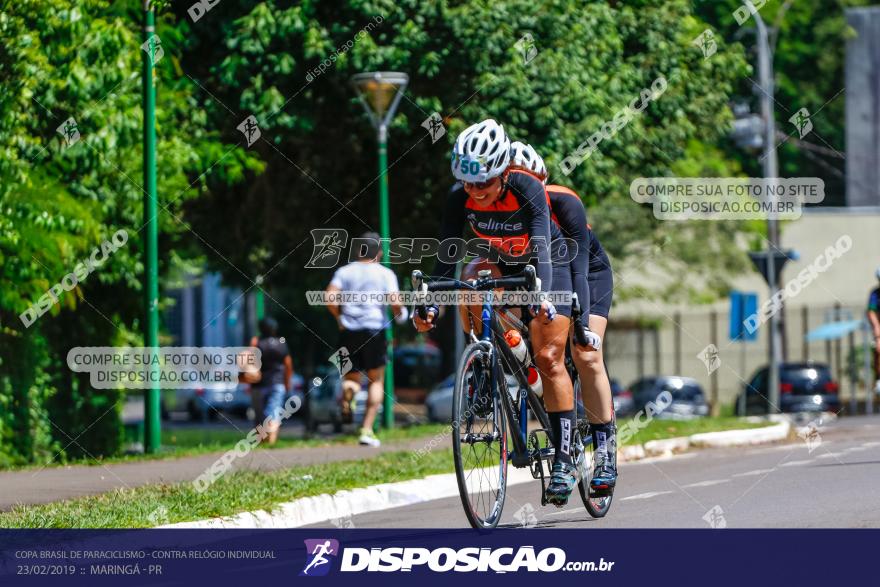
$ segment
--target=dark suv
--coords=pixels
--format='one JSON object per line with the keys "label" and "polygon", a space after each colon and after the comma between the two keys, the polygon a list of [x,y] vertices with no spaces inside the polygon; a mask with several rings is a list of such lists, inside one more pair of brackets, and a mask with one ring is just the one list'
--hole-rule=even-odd
{"label": "dark suv", "polygon": [[[782,363],[780,367],[780,408],[782,412],[836,412],[840,411],[839,384],[834,381],[829,367],[824,364],[808,362]],[[736,413],[740,415],[767,414],[769,405],[768,378],[769,369],[765,366],[758,370],[745,387],[746,399],[745,414],[741,413],[740,403],[742,395],[738,396],[735,406]]]}

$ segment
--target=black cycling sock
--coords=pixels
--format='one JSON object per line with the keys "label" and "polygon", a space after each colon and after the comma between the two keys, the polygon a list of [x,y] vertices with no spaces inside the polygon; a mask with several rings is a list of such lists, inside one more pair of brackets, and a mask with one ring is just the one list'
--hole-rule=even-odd
{"label": "black cycling sock", "polygon": [[594,449],[608,454],[608,443],[614,438],[615,430],[614,426],[612,422],[602,423],[597,424],[590,422],[590,429],[591,433],[593,436],[593,443]]}
{"label": "black cycling sock", "polygon": [[548,412],[548,414],[554,436],[558,441],[558,445],[556,451],[556,460],[569,464],[573,463],[571,453],[575,427],[575,418],[574,409],[557,412]]}

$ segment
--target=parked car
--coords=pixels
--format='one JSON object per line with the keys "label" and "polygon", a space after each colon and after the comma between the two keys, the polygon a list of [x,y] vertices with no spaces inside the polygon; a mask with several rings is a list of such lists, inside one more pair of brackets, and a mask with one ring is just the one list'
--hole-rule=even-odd
{"label": "parked car", "polygon": [[431,387],[439,378],[441,373],[442,353],[436,346],[425,344],[417,345],[402,345],[394,349],[394,384],[396,398],[402,403],[423,403]]}
{"label": "parked car", "polygon": [[[617,379],[610,379],[612,395],[613,407],[615,414],[620,417],[630,415],[634,412],[633,400],[630,391],[624,388]],[[583,403],[583,398],[581,393],[577,406],[577,418],[580,419],[586,418],[586,412]]]}
{"label": "parked car", "polygon": [[[450,374],[440,383],[435,386],[428,395],[425,401],[428,420],[436,422],[451,423],[453,419],[452,408],[454,392],[454,374]],[[509,390],[513,393],[517,393],[519,388],[519,384],[514,376],[508,374],[506,377]]]}
{"label": "parked car", "polygon": [[[252,400],[249,384],[237,383],[222,389],[210,389],[198,388],[174,390],[173,402],[169,410],[186,412],[191,420],[199,422],[209,419],[215,420],[221,412],[247,419],[253,419]],[[303,401],[305,393],[303,376],[295,373],[292,378],[291,392],[287,394],[285,401],[292,395],[296,395]],[[163,410],[168,411],[165,405],[163,396]]]}
{"label": "parked car", "polygon": [[689,419],[709,415],[709,407],[705,399],[705,394],[699,383],[694,379],[686,377],[672,376],[653,376],[642,378],[631,384],[629,388],[632,394],[634,411],[644,410],[649,402],[653,402],[659,406],[658,397],[664,392],[669,392],[672,402],[661,411],[657,411],[652,417],[662,419]]}
{"label": "parked car", "polygon": [[176,389],[174,395],[174,404],[170,409],[174,411],[185,411],[192,421],[203,421],[207,419],[216,419],[220,412],[230,413],[243,418],[247,418],[251,403],[247,384],[236,383],[221,389],[206,389],[202,388]]}
{"label": "parked car", "polygon": [[610,381],[611,387],[614,410],[615,414],[620,417],[628,416],[635,413],[633,396],[630,390],[623,387],[618,380],[612,378]]}
{"label": "parked car", "polygon": [[[833,378],[828,365],[811,362],[792,362],[780,364],[780,410],[787,413],[796,412],[836,412],[840,410],[839,385]],[[766,366],[759,369],[744,387],[745,399],[745,413],[743,414],[740,405],[742,394],[737,397],[735,408],[737,415],[764,414],[768,413],[769,403],[768,378],[769,370]]]}
{"label": "parked car", "polygon": [[[319,425],[328,423],[333,425],[334,432],[342,432],[343,424],[341,407],[342,391],[341,378],[337,369],[332,367],[326,370],[323,377],[314,377],[311,382],[310,390],[306,398],[306,413],[305,418],[307,431],[312,432],[316,431]],[[356,404],[353,414],[353,423],[358,425],[362,423],[365,414],[368,395],[368,380],[363,376],[361,388],[355,395]],[[382,416],[384,406],[380,405],[377,418]]]}

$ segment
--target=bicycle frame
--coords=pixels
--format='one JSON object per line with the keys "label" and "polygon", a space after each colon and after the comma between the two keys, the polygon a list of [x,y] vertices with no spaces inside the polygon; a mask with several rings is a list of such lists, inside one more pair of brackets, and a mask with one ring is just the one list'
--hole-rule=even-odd
{"label": "bicycle frame", "polygon": [[[528,409],[532,410],[545,430],[550,430],[549,418],[540,401],[529,386],[525,368],[505,342],[503,329],[498,320],[497,313],[491,303],[491,292],[487,292],[481,311],[482,330],[480,340],[487,342],[493,350],[491,372],[493,387],[498,395],[496,399],[496,405],[500,405],[505,411],[509,425],[510,434],[514,450],[508,454],[509,461],[518,469],[531,465],[531,457],[528,446]],[[517,401],[518,405],[514,405],[499,357],[499,353],[505,358],[520,386]],[[492,338],[493,333],[498,344],[494,344]],[[515,427],[518,419],[519,427]],[[555,442],[551,437],[551,442]]]}
{"label": "bicycle frame", "polygon": [[[535,269],[527,265],[520,277],[492,278],[487,274],[472,282],[466,282],[455,279],[442,279],[431,283],[432,289],[436,291],[459,289],[484,292],[481,314],[482,329],[479,341],[485,342],[490,350],[490,381],[496,394],[495,405],[501,405],[510,423],[509,429],[513,444],[513,452],[508,454],[510,461],[518,468],[530,466],[531,456],[528,451],[528,409],[531,408],[544,430],[551,430],[549,419],[539,399],[529,387],[525,366],[514,356],[512,349],[505,343],[504,332],[492,303],[492,289],[496,287],[525,287],[531,291],[535,288]],[[519,383],[518,405],[514,406],[498,355],[503,356]],[[424,281],[424,275],[419,271],[414,271],[412,276],[413,288],[418,291],[428,291],[428,285]],[[521,321],[515,320],[521,330],[525,328]],[[508,319],[513,317],[507,312]],[[518,420],[519,427],[514,426]],[[493,342],[493,334],[497,342]]]}

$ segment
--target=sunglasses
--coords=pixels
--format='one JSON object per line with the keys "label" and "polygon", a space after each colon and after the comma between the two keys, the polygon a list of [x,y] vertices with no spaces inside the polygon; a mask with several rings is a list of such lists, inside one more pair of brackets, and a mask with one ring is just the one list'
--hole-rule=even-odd
{"label": "sunglasses", "polygon": [[486,189],[494,184],[499,178],[495,177],[486,181],[480,182],[463,182],[464,187],[470,189],[482,190]]}

